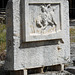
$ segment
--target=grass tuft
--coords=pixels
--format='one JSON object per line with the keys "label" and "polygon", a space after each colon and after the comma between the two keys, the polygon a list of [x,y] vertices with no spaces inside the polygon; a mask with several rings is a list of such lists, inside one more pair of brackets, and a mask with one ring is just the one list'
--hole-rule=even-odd
{"label": "grass tuft", "polygon": [[2,24],[0,24],[0,52],[1,52],[6,49],[6,25]]}
{"label": "grass tuft", "polygon": [[70,28],[70,34],[71,40],[70,38],[71,43],[74,43],[75,41],[75,29],[74,28]]}

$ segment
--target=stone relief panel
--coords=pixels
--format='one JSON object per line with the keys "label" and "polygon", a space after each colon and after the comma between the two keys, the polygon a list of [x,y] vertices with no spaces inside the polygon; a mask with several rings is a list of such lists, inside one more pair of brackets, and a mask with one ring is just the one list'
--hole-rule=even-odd
{"label": "stone relief panel", "polygon": [[29,12],[30,16],[29,14],[30,20],[30,35],[46,35],[53,34],[60,31],[61,29],[61,19],[60,14],[61,16],[60,5],[58,4],[29,4]]}

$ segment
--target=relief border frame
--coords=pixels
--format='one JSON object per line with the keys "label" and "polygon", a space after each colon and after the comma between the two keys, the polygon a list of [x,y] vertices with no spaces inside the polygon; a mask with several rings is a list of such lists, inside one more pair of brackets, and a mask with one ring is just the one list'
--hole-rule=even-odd
{"label": "relief border frame", "polygon": [[[60,1],[58,0],[58,1],[53,0],[52,2],[51,0],[44,0],[44,1],[40,1],[38,2],[38,0],[35,1],[35,0],[31,0],[29,1],[29,0],[25,0],[24,4],[25,3],[25,6],[24,6],[25,8],[24,8],[24,13],[26,14],[24,16],[25,16],[24,21],[25,24],[23,24],[23,28],[25,29],[23,30],[22,34],[23,34],[23,42],[43,41],[43,40],[55,40],[55,39],[62,39],[63,35],[60,35],[64,33],[64,29],[63,29],[64,28],[63,25],[65,25],[63,23],[65,23],[63,21],[64,18],[63,18],[63,1]],[[29,25],[29,13],[28,13],[29,12],[29,4],[38,4],[41,3],[41,4],[45,4],[46,3],[46,4],[49,4],[50,3],[50,4],[60,4],[60,11],[62,12],[60,13],[61,15],[60,18],[61,18],[61,22],[60,23],[61,23],[61,31],[54,34],[51,34],[46,36],[46,35],[41,35],[41,36],[30,36],[30,34],[29,31],[30,29],[29,29],[30,27],[27,26]],[[24,27],[25,27],[25,28]]]}

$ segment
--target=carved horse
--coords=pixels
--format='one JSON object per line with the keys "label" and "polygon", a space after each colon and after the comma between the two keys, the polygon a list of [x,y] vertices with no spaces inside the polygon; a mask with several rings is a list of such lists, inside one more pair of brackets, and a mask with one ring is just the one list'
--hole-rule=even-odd
{"label": "carved horse", "polygon": [[[41,13],[37,18],[36,23],[37,27],[41,28],[43,30],[49,25],[54,26],[52,25],[56,25],[56,24],[53,18],[54,11],[53,10],[51,7],[51,4],[46,5],[48,6],[43,6],[45,5],[41,6],[42,15]],[[50,7],[50,11],[48,10]]]}

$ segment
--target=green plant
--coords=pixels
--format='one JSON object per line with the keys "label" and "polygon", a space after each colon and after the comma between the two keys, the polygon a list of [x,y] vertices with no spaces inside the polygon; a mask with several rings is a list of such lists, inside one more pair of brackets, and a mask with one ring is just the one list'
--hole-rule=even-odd
{"label": "green plant", "polygon": [[6,49],[6,25],[2,24],[0,24],[0,52]]}
{"label": "green plant", "polygon": [[75,28],[70,28],[70,39],[71,37],[70,41],[71,43],[75,42]]}
{"label": "green plant", "polygon": [[75,36],[75,29],[74,28],[70,28],[70,36]]}

